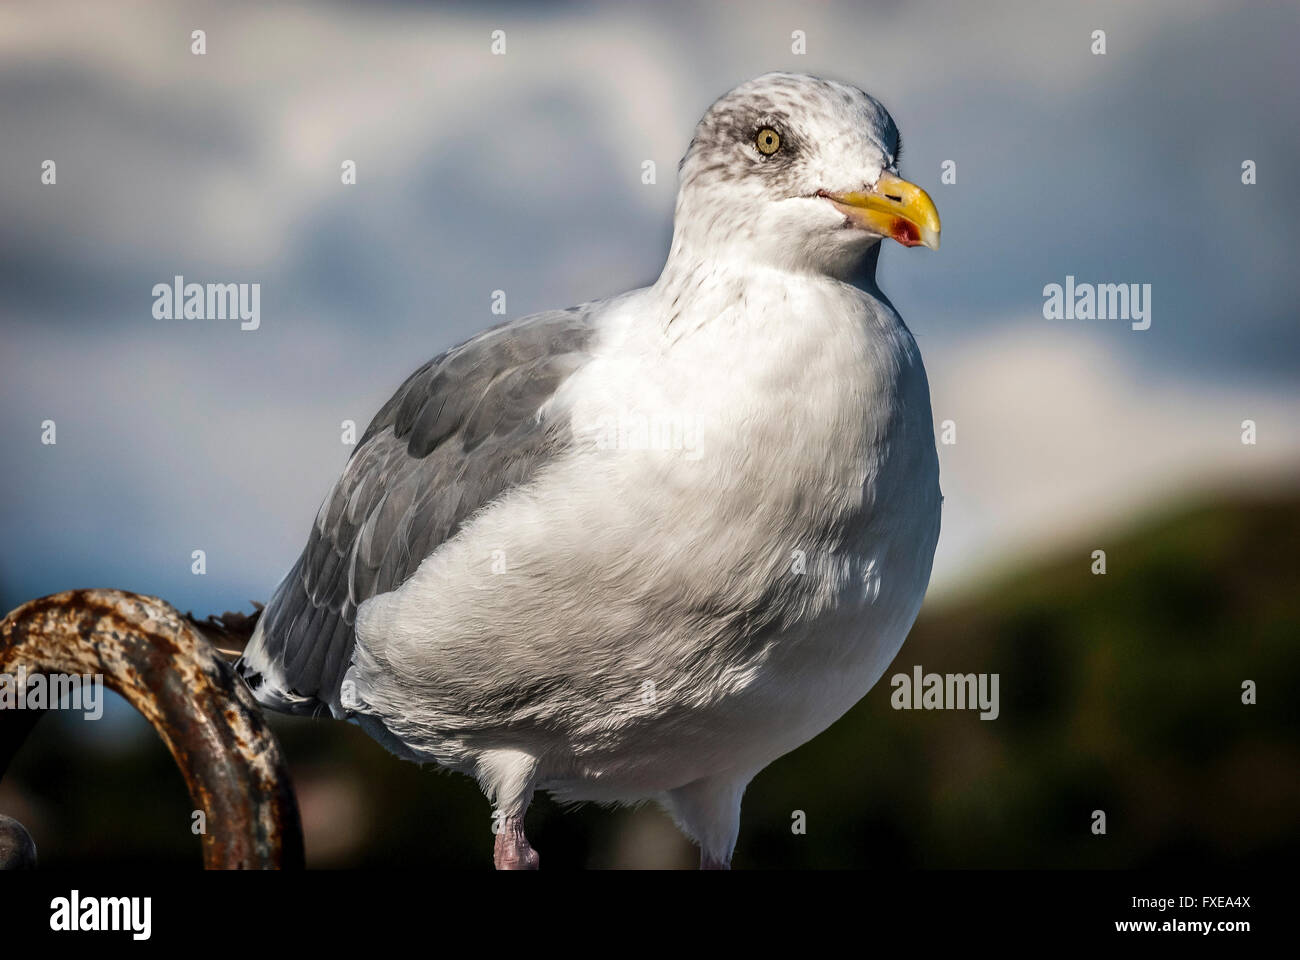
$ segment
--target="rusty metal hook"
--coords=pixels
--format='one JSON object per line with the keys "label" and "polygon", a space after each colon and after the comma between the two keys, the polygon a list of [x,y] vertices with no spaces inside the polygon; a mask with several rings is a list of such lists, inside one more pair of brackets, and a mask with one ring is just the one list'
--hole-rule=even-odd
{"label": "rusty metal hook", "polygon": [[[64,592],[34,600],[15,609],[0,624],[0,673],[55,674],[102,675],[104,684],[126,698],[153,725],[182,771],[196,808],[205,812],[207,831],[201,838],[206,869],[271,869],[303,866],[302,835],[296,799],[279,746],[250,693],[196,626],[159,598],[115,590],[93,589]],[[41,713],[0,711],[0,777]]]}

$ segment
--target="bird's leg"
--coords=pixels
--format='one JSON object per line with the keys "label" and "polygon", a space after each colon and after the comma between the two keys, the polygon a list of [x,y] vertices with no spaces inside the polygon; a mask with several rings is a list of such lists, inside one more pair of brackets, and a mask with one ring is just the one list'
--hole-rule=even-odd
{"label": "bird's leg", "polygon": [[484,751],[477,760],[476,775],[486,794],[496,806],[493,816],[494,840],[494,865],[499,870],[537,870],[540,858],[525,837],[524,816],[532,798],[538,767],[537,757],[518,749],[503,747]]}
{"label": "bird's leg", "polygon": [[741,799],[750,775],[734,775],[703,778],[667,792],[667,808],[683,831],[700,846],[700,870],[729,870],[738,834]]}
{"label": "bird's leg", "polygon": [[539,856],[529,843],[525,835],[523,817],[522,813],[504,816],[499,831],[496,835],[494,849],[494,864],[497,870],[536,870],[539,866]]}

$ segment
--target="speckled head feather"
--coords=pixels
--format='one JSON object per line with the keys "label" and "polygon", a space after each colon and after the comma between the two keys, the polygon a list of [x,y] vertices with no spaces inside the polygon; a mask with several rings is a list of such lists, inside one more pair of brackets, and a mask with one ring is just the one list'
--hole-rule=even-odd
{"label": "speckled head feather", "polygon": [[[776,266],[801,268],[843,276],[880,236],[844,228],[843,218],[817,196],[820,192],[845,192],[870,189],[884,171],[895,171],[900,134],[889,112],[872,96],[849,85],[802,74],[770,73],[740,85],[716,101],[704,115],[681,162],[673,252],[692,262],[736,250],[749,259],[766,259]],[[759,149],[759,133],[773,130],[780,144],[770,155]]]}

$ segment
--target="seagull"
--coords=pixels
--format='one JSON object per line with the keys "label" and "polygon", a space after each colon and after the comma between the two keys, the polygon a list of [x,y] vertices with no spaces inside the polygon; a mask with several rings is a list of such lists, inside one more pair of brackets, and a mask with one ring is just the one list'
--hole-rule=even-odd
{"label": "seagull", "polygon": [[540,860],[524,833],[524,814],[538,789],[564,802],[659,803],[699,848],[701,868],[729,868],[738,837],[742,794],[757,772],[828,727],[867,693],[897,654],[923,602],[940,527],[941,496],[927,376],[914,338],[874,281],[881,239],[938,249],[941,223],[929,195],[899,175],[900,132],[882,104],[854,86],[806,75],[772,72],[737,86],[707,109],[681,162],[671,247],[657,282],[622,295],[507,322],[454,347],[418,368],[374,417],[317,514],[305,548],[268,603],[236,668],[261,704],[277,711],[350,719],[398,756],[473,775],[493,806],[494,862],[499,869],[534,869]]}

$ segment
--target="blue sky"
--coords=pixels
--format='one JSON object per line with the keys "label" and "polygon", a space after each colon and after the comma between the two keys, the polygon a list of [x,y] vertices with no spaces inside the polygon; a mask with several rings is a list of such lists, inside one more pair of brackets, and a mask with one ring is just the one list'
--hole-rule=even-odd
{"label": "blue sky", "polygon": [[[917,336],[930,371],[936,419],[956,421],[958,444],[940,448],[946,504],[934,589],[958,586],[971,572],[1074,537],[1174,495],[1293,479],[1300,451],[1297,405],[1300,132],[1294,97],[1300,86],[1300,11],[1296,4],[1144,3],[574,5],[453,8],[413,5],[73,4],[47,1],[0,7],[0,433],[7,455],[0,509],[0,597],[6,605],[72,586],[116,586],[157,594],[203,613],[266,598],[303,543],[311,520],[351,449],[339,442],[342,419],[364,423],[415,365],[492,323],[490,292],[505,289],[511,317],[616,293],[655,279],[670,235],[676,163],[702,110],[735,83],[775,68],[850,80],[884,101],[904,133],[903,173],[931,191],[944,222],[942,251],[886,249],[880,282]],[[242,333],[237,322],[153,319],[151,287],[179,274],[199,282],[260,282],[262,328]],[[1152,329],[1134,333],[1124,321],[1044,321],[1042,288],[1065,280],[1153,285]],[[1244,418],[1260,424],[1257,446],[1239,443]],[[207,576],[190,574],[191,550],[207,551]],[[357,161],[357,185],[340,184],[341,161]],[[40,444],[42,420],[57,421],[58,444]],[[207,54],[191,54],[191,30],[206,30]],[[506,32],[506,56],[490,54],[490,33]],[[1106,30],[1106,55],[1090,53],[1094,29]],[[57,184],[40,183],[45,159],[57,161]],[[1242,161],[1256,162],[1258,183],[1241,184]],[[658,183],[641,183],[643,161],[656,161]],[[957,183],[939,182],[944,160],[956,162]],[[805,32],[807,53],[791,53],[793,31]]]}

